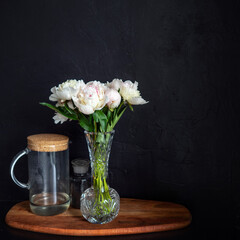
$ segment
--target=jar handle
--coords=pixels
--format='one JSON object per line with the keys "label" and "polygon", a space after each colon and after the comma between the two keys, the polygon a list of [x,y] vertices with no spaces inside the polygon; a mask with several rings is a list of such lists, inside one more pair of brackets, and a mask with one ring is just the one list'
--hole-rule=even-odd
{"label": "jar handle", "polygon": [[10,166],[10,172],[12,180],[20,187],[22,188],[26,188],[29,189],[29,185],[28,183],[26,184],[22,183],[18,181],[14,174],[14,169],[15,165],[20,158],[24,155],[29,153],[31,151],[27,148],[23,150],[16,155],[13,159]]}

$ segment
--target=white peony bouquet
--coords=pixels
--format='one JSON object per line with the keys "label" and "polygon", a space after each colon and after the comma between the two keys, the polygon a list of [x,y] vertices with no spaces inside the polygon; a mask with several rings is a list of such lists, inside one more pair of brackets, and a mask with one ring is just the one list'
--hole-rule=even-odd
{"label": "white peony bouquet", "polygon": [[69,119],[78,121],[82,128],[89,132],[111,132],[128,106],[132,111],[133,109],[132,105],[140,105],[148,103],[142,98],[138,88],[138,82],[133,82],[129,80],[123,81],[120,79],[113,79],[112,82],[102,83],[98,81],[93,81],[86,83],[82,80],[68,80],[51,89],[52,93],[49,98],[51,101],[56,102],[55,106],[51,104],[43,102],[39,104],[49,107],[54,110],[56,113],[53,118],[56,123],[63,123]]}
{"label": "white peony bouquet", "polygon": [[49,98],[52,101],[57,103],[54,105],[47,103],[39,103],[54,110],[56,113],[54,117],[55,123],[62,123],[69,119],[78,121],[80,125],[86,131],[84,131],[88,145],[92,171],[92,187],[86,190],[81,197],[81,210],[84,216],[88,221],[96,223],[104,223],[109,221],[118,215],[120,201],[118,193],[113,189],[109,188],[107,181],[107,168],[114,128],[117,123],[125,111],[128,107],[133,111],[133,105],[139,105],[148,103],[142,98],[138,88],[138,82],[124,81],[117,79],[113,79],[112,82],[102,83],[98,81],[93,81],[86,83],[82,80],[69,80],[51,89],[52,93]]}

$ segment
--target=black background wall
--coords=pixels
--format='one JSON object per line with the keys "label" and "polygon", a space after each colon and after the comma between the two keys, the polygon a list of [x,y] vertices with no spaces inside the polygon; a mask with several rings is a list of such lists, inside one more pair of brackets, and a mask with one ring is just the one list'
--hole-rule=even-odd
{"label": "black background wall", "polygon": [[[134,112],[127,111],[117,125],[110,160],[111,184],[122,197],[129,197],[170,201],[181,203],[190,209],[195,223],[205,222],[205,227],[222,226],[228,223],[235,226],[240,225],[240,171],[238,138],[239,134],[239,27],[238,23],[239,1],[221,1],[205,0],[199,1],[147,0],[143,1],[135,0],[96,1],[90,0],[6,1],[0,0],[0,31],[1,35],[0,54],[0,88],[1,108],[0,129],[1,133],[0,144],[0,201],[19,201],[28,199],[28,191],[17,187],[10,178],[9,169],[11,160],[16,153],[26,147],[26,137],[32,134],[50,132],[68,135],[72,142],[70,146],[70,158],[87,157],[88,153],[82,129],[74,122],[55,125],[52,118],[54,112],[38,104],[43,101],[49,101],[50,88],[68,79],[98,80],[104,82],[117,78],[139,82],[139,88],[144,98],[150,102],[146,105],[134,107]],[[16,174],[21,181],[27,181],[27,162],[23,160],[17,165]]]}

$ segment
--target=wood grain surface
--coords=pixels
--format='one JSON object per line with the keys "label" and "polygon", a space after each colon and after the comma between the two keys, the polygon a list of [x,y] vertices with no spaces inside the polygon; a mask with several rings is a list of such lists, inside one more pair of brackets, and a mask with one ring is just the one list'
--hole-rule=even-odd
{"label": "wood grain surface", "polygon": [[181,205],[169,202],[121,198],[121,202],[119,215],[112,222],[105,224],[92,224],[86,221],[82,216],[80,210],[72,208],[70,208],[64,213],[54,216],[38,216],[31,213],[28,201],[21,202],[12,207],[7,214],[5,220],[8,225],[15,228],[37,232],[62,235],[83,236],[94,236],[115,235],[134,234],[164,231],[179,229],[188,226],[191,222],[191,215],[188,209]]}

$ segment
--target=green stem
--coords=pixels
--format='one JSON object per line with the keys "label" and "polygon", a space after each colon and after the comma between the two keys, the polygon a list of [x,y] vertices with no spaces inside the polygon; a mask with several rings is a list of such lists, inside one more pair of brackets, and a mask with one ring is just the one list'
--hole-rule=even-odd
{"label": "green stem", "polygon": [[[93,163],[92,175],[93,179],[93,185],[96,197],[94,205],[98,207],[96,207],[97,214],[103,214],[101,213],[107,214],[111,213],[112,209],[109,208],[109,204],[112,200],[112,199],[109,193],[109,188],[106,180],[107,176],[107,168],[105,160],[106,156],[106,147],[97,145],[96,144],[95,159]],[[104,145],[109,143],[105,141]],[[102,142],[101,145],[103,144]]]}

